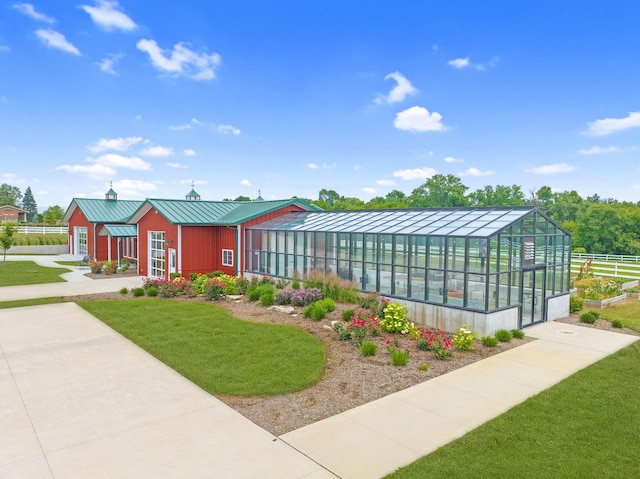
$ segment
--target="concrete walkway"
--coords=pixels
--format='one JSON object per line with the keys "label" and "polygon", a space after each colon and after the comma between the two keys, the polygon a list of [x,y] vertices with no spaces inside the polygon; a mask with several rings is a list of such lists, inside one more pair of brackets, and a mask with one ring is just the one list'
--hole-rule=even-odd
{"label": "concrete walkway", "polygon": [[[445,444],[592,363],[634,342],[638,337],[559,323],[546,323],[526,330],[527,335],[539,339],[408,389],[281,436],[274,437],[138,348],[76,305],[69,303],[0,310],[0,478],[233,478],[379,478]],[[123,279],[142,284],[139,277],[92,281],[88,280],[27,287],[36,296],[54,296],[121,289]],[[26,289],[0,287],[0,300],[25,299]]]}

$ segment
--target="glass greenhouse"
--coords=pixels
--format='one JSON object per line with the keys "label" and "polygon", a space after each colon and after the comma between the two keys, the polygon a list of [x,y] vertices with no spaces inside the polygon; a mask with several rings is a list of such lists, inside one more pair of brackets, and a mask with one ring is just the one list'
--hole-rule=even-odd
{"label": "glass greenhouse", "polygon": [[533,206],[507,208],[467,208],[305,212],[293,213],[247,228],[245,234],[245,271],[290,279],[296,271],[300,277],[309,270],[319,269],[356,282],[361,291],[373,291],[402,302],[428,325],[442,327],[470,324],[483,334],[502,327],[519,328],[568,315],[571,235]]}

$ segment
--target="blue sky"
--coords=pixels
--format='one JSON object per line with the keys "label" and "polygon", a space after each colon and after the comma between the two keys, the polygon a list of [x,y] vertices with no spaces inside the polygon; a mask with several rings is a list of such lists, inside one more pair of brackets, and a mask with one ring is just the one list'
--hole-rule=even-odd
{"label": "blue sky", "polygon": [[634,202],[640,199],[640,74],[639,2],[633,1],[385,1],[147,1],[41,0],[28,3],[5,1],[0,8],[0,182],[31,189],[40,208],[56,204],[66,208],[73,197],[102,197],[112,181],[121,199],[182,198],[194,186],[204,199],[217,200],[242,196],[280,199],[294,196],[316,198],[322,187],[366,200],[396,189],[408,194],[434,174],[455,174],[471,191],[489,185],[520,185],[525,193],[548,185],[555,191],[575,190],[583,197],[594,194]]}

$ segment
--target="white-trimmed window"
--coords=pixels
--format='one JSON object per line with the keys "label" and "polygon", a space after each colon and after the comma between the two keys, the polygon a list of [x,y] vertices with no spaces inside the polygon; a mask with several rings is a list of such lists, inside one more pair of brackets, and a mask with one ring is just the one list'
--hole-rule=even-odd
{"label": "white-trimmed window", "polygon": [[222,265],[225,266],[234,266],[233,250],[226,249],[222,249]]}
{"label": "white-trimmed window", "polygon": [[88,243],[87,238],[87,227],[76,227],[77,250],[76,254],[84,256],[88,254],[87,243]]}
{"label": "white-trimmed window", "polygon": [[165,232],[159,232],[149,231],[149,275],[152,277],[161,278],[165,277],[166,264],[165,245]]}

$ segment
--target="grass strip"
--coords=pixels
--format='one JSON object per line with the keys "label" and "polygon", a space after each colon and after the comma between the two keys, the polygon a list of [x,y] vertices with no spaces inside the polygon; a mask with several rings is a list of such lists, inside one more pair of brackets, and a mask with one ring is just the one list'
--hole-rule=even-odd
{"label": "grass strip", "polygon": [[65,302],[63,297],[46,297],[44,298],[40,298],[20,300],[0,301],[0,309],[4,309],[20,307],[33,306],[49,304],[54,304],[61,303]]}
{"label": "grass strip", "polygon": [[640,341],[576,373],[565,380],[533,397],[449,444],[386,477],[390,479],[434,478],[463,479],[503,478],[560,479],[624,479],[640,477],[640,415],[638,411],[638,392],[640,388]]}
{"label": "grass strip", "polygon": [[193,382],[212,394],[245,395],[257,396],[281,394],[304,389],[318,382],[323,372],[325,360],[325,351],[322,342],[304,330],[289,326],[246,322],[233,317],[222,307],[209,303],[193,303],[159,299],[135,301],[85,301],[77,304]]}
{"label": "grass strip", "polygon": [[0,264],[0,287],[9,286],[25,285],[64,282],[66,281],[59,275],[70,272],[69,268],[59,268],[42,266],[32,261],[2,261]]}

